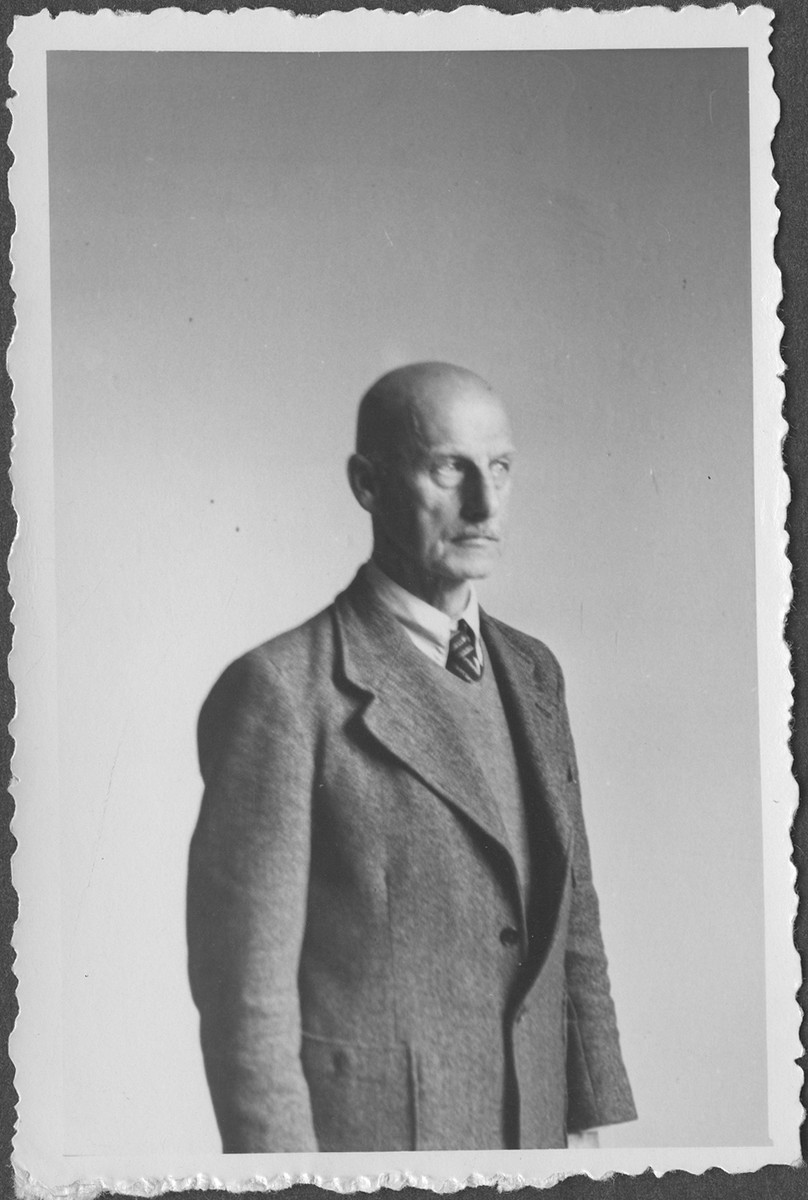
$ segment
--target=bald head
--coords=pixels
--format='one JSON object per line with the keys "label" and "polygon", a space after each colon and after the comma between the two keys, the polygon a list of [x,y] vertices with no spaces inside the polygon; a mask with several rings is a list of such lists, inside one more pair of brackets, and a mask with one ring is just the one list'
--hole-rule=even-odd
{"label": "bald head", "polygon": [[349,477],[355,497],[373,519],[374,560],[396,583],[453,616],[461,613],[468,598],[468,581],[487,576],[500,552],[508,498],[513,447],[507,412],[489,384],[471,371],[447,363],[427,362],[402,367],[385,375],[370,388],[359,405],[356,452],[349,461]]}
{"label": "bald head", "polygon": [[499,404],[491,387],[485,380],[468,369],[444,362],[420,362],[395,369],[380,377],[362,397],[358,412],[356,446],[357,453],[373,460],[386,460],[410,453],[423,443],[425,428],[440,411],[455,403],[458,397],[489,398],[492,403]]}

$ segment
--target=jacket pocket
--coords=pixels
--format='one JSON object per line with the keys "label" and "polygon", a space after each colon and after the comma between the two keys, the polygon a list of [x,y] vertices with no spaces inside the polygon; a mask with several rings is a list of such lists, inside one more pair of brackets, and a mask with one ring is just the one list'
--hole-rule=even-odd
{"label": "jacket pocket", "polygon": [[451,1036],[447,1034],[439,1047],[412,1047],[411,1055],[415,1149],[425,1151],[494,1150],[508,1147],[506,1130],[509,1096],[503,1048],[497,1037],[459,1038],[453,1045]]}
{"label": "jacket pocket", "polygon": [[304,1033],[302,1037],[301,1061],[309,1089],[314,1125],[320,1151],[376,1151],[415,1149],[413,1099],[407,1047],[403,1044],[376,1046],[325,1038]]}

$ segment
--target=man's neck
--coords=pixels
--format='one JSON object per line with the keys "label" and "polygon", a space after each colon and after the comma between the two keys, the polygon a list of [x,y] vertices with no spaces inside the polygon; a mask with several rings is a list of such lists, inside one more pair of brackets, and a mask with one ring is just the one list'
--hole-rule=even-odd
{"label": "man's neck", "polygon": [[435,576],[422,577],[409,568],[409,564],[391,560],[384,554],[374,550],[371,558],[385,574],[402,588],[444,613],[453,620],[458,619],[465,611],[469,603],[470,589],[468,581],[455,582]]}

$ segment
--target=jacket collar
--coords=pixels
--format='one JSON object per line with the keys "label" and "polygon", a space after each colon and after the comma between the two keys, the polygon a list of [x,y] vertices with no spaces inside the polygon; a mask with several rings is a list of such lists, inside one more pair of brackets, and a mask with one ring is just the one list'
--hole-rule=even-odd
{"label": "jacket collar", "polygon": [[487,645],[517,749],[528,765],[528,784],[538,788],[547,806],[562,849],[567,850],[572,830],[568,807],[560,793],[565,781],[566,764],[559,753],[562,739],[559,721],[561,715],[557,679],[543,670],[539,659],[523,650],[513,630],[482,612],[481,617],[481,632]]}
{"label": "jacket collar", "polygon": [[413,644],[397,619],[384,607],[360,569],[351,586],[336,599],[337,622],[341,638],[343,667],[347,680],[366,694],[367,700],[360,717],[374,736],[432,789],[464,813],[501,845],[507,841],[500,813],[475,764],[474,755],[435,680],[436,666]]}
{"label": "jacket collar", "polygon": [[[511,860],[499,807],[475,765],[474,754],[430,675],[436,668],[412,644],[396,619],[378,602],[361,569],[350,586],[336,598],[335,607],[345,678],[367,696],[360,718],[371,734],[434,792],[476,824]],[[516,750],[528,768],[524,784],[529,796],[537,791],[545,799],[562,848],[569,840],[569,820],[565,806],[553,786],[552,746],[557,733],[557,702],[551,682],[541,674],[535,661],[519,648],[507,627],[481,613],[481,629],[510,722]],[[519,892],[515,867],[511,861],[514,888]]]}
{"label": "jacket collar", "polygon": [[[405,589],[389,577],[372,558],[361,569],[363,577],[381,605],[391,613],[405,629],[415,645],[441,666],[446,667],[452,633],[457,627],[457,621]],[[480,622],[479,607],[474,589],[470,586],[467,606],[461,616],[471,629],[477,641],[477,655],[482,660],[482,648],[480,644]]]}

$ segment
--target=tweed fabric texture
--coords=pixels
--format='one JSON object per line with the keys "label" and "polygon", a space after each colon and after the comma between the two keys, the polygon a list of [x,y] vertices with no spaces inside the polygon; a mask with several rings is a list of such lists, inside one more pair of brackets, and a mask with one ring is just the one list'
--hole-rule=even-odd
{"label": "tweed fabric texture", "polygon": [[423,655],[418,654],[395,619],[374,602],[360,575],[334,604],[304,625],[250,652],[226,669],[202,708],[198,752],[206,790],[191,847],[188,888],[189,970],[209,1084],[225,1152],[496,1148],[565,1145],[566,1130],[630,1119],[635,1114],[619,1048],[558,665],[544,645],[484,616],[482,633],[512,731],[537,857],[531,905],[525,905],[500,811]]}
{"label": "tweed fabric texture", "polygon": [[472,687],[449,671],[436,669],[432,674],[441,684],[448,708],[468,740],[471,752],[503,819],[507,848],[511,853],[525,900],[529,897],[532,871],[531,862],[531,835],[517,757],[496,680],[492,671],[486,671]]}

